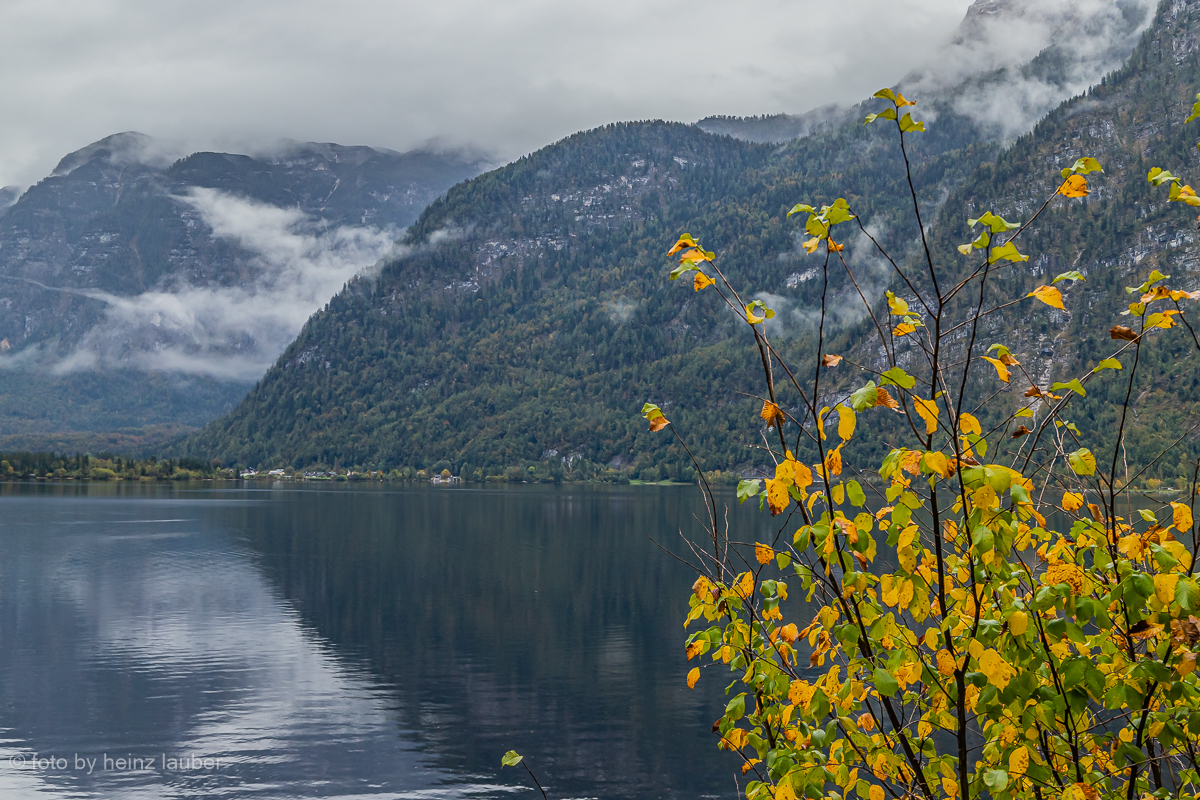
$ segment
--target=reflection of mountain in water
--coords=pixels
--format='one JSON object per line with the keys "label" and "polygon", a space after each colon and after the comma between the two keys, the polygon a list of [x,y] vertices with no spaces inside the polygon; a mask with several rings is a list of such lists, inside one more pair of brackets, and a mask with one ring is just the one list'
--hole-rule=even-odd
{"label": "reflection of mountain in water", "polygon": [[[360,656],[384,683],[398,687],[402,720],[440,767],[459,773],[495,775],[501,754],[512,747],[525,755],[558,796],[655,798],[734,794],[732,756],[718,752],[709,728],[724,702],[719,690],[730,680],[723,670],[708,670],[694,693],[686,688],[682,622],[692,575],[648,540],[648,533],[670,544],[679,523],[700,507],[691,487],[674,490],[528,487],[501,491],[457,490],[312,495],[238,510],[246,542],[262,555],[262,567],[309,623],[347,656]],[[741,528],[765,518],[733,513]]]}
{"label": "reflection of mountain in water", "polygon": [[[241,550],[230,549],[213,513],[230,502],[79,496],[92,488],[69,488],[70,498],[5,494],[0,536],[0,723],[0,796],[65,797],[202,797],[235,792],[238,797],[370,795],[436,788],[446,779],[413,750],[411,737],[397,734],[396,714],[374,681],[348,667],[310,634]],[[148,758],[202,756],[221,759],[222,769],[177,772],[74,770],[73,757],[96,758],[105,754]],[[14,768],[10,757],[67,757],[68,769]],[[456,780],[453,797],[473,789]]]}

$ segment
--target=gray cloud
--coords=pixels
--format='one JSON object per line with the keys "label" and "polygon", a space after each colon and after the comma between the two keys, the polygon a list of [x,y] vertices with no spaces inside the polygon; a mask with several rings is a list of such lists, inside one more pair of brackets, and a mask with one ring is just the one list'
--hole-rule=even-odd
{"label": "gray cloud", "polygon": [[[396,255],[396,231],[359,227],[340,227],[327,231],[316,228],[302,212],[259,203],[206,188],[194,188],[180,200],[193,206],[216,237],[228,238],[253,255],[256,280],[239,286],[174,286],[168,291],[152,291],[129,297],[94,291],[77,292],[106,304],[106,320],[86,333],[72,354],[52,365],[58,374],[118,364],[154,371],[176,371],[246,381],[258,379],[295,337],[309,316],[327,302],[348,280],[389,254]],[[22,352],[23,363],[41,356]]]}
{"label": "gray cloud", "polygon": [[0,104],[6,111],[0,138],[0,183],[28,184],[47,174],[63,154],[119,130],[139,130],[176,144],[179,152],[202,148],[243,151],[286,137],[407,149],[431,140],[488,147],[502,157],[516,156],[578,130],[621,119],[663,118],[690,121],[709,114],[747,114],[802,110],[825,103],[854,101],[916,67],[928,48],[949,38],[970,0],[845,0],[834,5],[813,0],[617,0],[602,4],[542,0],[417,2],[413,0],[277,0],[164,3],[151,0],[43,0],[0,4]]}

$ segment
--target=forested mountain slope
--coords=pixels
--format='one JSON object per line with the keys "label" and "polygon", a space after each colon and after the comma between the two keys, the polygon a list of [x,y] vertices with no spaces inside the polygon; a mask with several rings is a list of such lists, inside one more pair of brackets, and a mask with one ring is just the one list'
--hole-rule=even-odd
{"label": "forested mountain slope", "polygon": [[[331,144],[287,142],[262,155],[198,153],[177,159],[149,136],[122,132],[65,156],[55,170],[0,213],[0,367],[5,377],[0,393],[0,437],[11,446],[15,437],[70,431],[106,431],[161,423],[201,424],[231,407],[291,339],[306,316],[339,288],[347,277],[376,259],[434,197],[483,169],[479,158],[456,153],[397,152]],[[295,323],[280,317],[279,306],[300,305]],[[236,316],[219,314],[222,305],[236,310]]]}
{"label": "forested mountain slope", "polygon": [[[777,148],[705,134],[693,127],[655,123],[622,124],[580,134],[455,189],[424,213],[410,233],[411,254],[387,264],[377,276],[356,281],[316,316],[241,406],[187,443],[189,453],[254,464],[332,462],[380,466],[423,465],[441,461],[490,474],[507,465],[637,465],[634,475],[686,475],[686,456],[665,437],[650,437],[634,413],[647,398],[659,403],[712,469],[741,469],[755,464],[756,408],[736,392],[753,385],[750,343],[713,296],[667,281],[665,251],[681,231],[698,234],[746,295],[763,298],[779,312],[770,334],[801,363],[812,348],[812,313],[821,289],[815,257],[806,257],[785,214],[794,202],[821,203],[843,195],[880,239],[901,253],[916,233],[902,222],[907,190],[892,131],[858,122]],[[1034,256],[1025,271],[1014,271],[998,295],[1025,287],[1063,263],[1089,273],[1089,280],[1068,294],[1068,314],[1020,304],[992,322],[1017,353],[1033,346],[1052,353],[1065,371],[1102,344],[1076,333],[1084,312],[1073,295],[1086,295],[1099,316],[1124,308],[1124,283],[1154,260],[1177,259],[1176,282],[1194,283],[1184,218],[1143,184],[1149,157],[1194,165],[1190,139],[1181,124],[1198,80],[1195,41],[1200,25],[1199,0],[1167,0],[1127,65],[1093,92],[1068,103],[1002,155],[946,116],[913,141],[917,192],[930,205],[949,198],[933,237],[938,255],[953,267],[968,213],[986,205],[1019,220],[1064,165],[1085,154],[1102,159],[1108,169],[1090,200],[1056,212],[1023,246]],[[853,289],[835,277],[830,287],[832,312],[843,327],[838,347],[853,348],[864,332]],[[848,259],[875,300],[891,279],[862,238],[847,241]],[[1160,389],[1174,399],[1185,393],[1199,362],[1181,348],[1161,363],[1176,379]],[[1093,396],[1089,414],[1104,419],[1103,397]]]}

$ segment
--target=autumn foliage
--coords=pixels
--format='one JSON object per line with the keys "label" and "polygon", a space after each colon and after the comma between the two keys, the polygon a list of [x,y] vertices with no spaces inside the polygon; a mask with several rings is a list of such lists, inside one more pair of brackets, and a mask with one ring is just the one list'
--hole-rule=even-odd
{"label": "autumn foliage", "polygon": [[[771,476],[739,485],[739,501],[755,500],[781,523],[774,542],[733,542],[697,458],[708,514],[707,539],[692,548],[698,575],[689,598],[688,685],[732,670],[728,701],[715,726],[721,748],[739,755],[749,800],[809,798],[1066,798],[1195,796],[1200,789],[1200,690],[1195,667],[1200,645],[1200,587],[1194,574],[1196,480],[1182,499],[1160,505],[1129,490],[1136,477],[1121,456],[1139,360],[1163,336],[1186,336],[1200,348],[1187,305],[1200,297],[1153,270],[1131,291],[1126,324],[1110,328],[1111,352],[1085,373],[1047,382],[1034,354],[979,340],[981,318],[1023,302],[1029,315],[1065,307],[1059,283],[1086,280],[1079,271],[1066,272],[1022,297],[989,297],[989,277],[1029,260],[1019,249],[1021,236],[1048,206],[1084,197],[1103,171],[1097,160],[1082,156],[1056,178],[1056,188],[1027,222],[1009,222],[991,211],[968,221],[975,238],[958,248],[957,268],[940,268],[922,237],[915,262],[887,254],[844,198],[822,207],[798,204],[787,214],[803,222],[806,251],[820,258],[826,290],[834,269],[859,289],[842,243],[861,232],[893,268],[893,289],[877,303],[860,291],[874,339],[839,354],[828,353],[823,295],[815,358],[805,373],[782,358],[766,332],[772,309],[744,299],[722,272],[716,254],[685,233],[669,252],[680,259],[671,279],[694,273],[690,291],[715,293],[748,327],[764,380],[759,390],[763,434],[774,464]],[[1093,452],[1070,416],[1073,402],[1100,379],[1127,382],[1113,452]],[[865,121],[895,125],[898,155],[908,167],[905,138],[925,130],[902,95],[881,90],[886,107]],[[880,464],[855,457],[856,433],[868,427],[886,428],[890,448]],[[1200,205],[1191,187],[1157,167],[1148,179],[1182,205]],[[653,431],[668,429],[687,446],[657,405],[642,408]],[[1017,408],[996,411],[998,390],[1013,387]],[[911,207],[920,226],[921,208],[914,190]]]}

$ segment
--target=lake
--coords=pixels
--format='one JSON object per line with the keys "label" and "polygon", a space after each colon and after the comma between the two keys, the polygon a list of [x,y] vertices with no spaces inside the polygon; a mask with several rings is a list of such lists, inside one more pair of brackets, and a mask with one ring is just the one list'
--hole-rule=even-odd
{"label": "lake", "polygon": [[[687,690],[682,624],[693,573],[653,543],[681,553],[678,530],[696,533],[703,506],[695,487],[505,486],[500,488],[341,484],[37,484],[0,484],[0,795],[6,798],[474,798],[538,796],[522,767],[499,769],[502,754],[512,748],[524,754],[552,798],[735,797],[738,758],[718,750],[710,727],[724,703],[722,674]],[[734,539],[767,538],[770,520],[728,494]]]}

